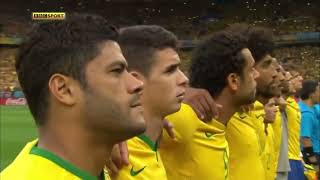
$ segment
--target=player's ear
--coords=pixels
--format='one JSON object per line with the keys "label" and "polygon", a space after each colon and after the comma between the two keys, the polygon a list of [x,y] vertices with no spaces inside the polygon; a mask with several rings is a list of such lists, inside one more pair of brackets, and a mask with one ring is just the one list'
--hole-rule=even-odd
{"label": "player's ear", "polygon": [[49,80],[48,85],[49,91],[54,98],[61,103],[70,106],[76,103],[76,89],[75,84],[76,82],[71,78],[67,76],[60,74],[57,73],[57,74],[52,75],[50,79]]}
{"label": "player's ear", "polygon": [[231,90],[236,91],[239,89],[240,83],[239,76],[235,73],[231,73],[227,76],[227,80],[228,86]]}

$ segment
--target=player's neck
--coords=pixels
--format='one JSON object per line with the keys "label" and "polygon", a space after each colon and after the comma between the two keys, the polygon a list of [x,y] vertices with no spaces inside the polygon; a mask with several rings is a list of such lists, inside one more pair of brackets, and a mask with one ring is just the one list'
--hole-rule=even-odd
{"label": "player's neck", "polygon": [[78,127],[69,127],[65,129],[61,128],[52,130],[47,128],[47,129],[39,129],[39,138],[38,147],[49,151],[53,153],[63,159],[69,162],[73,165],[80,169],[85,171],[94,176],[100,175],[109,156],[110,156],[113,143],[109,143],[92,133],[91,134],[83,131]]}
{"label": "player's neck", "polygon": [[285,100],[289,99],[287,98],[290,97],[290,94],[282,94],[282,96],[284,99]]}
{"label": "player's neck", "polygon": [[216,120],[224,124],[225,125],[227,125],[228,122],[236,111],[239,110],[240,107],[236,107],[234,101],[233,96],[230,94],[224,91],[214,100],[219,104],[222,105],[223,108],[221,108],[219,114],[219,118],[217,119]]}
{"label": "player's neck", "polygon": [[307,106],[312,107],[314,106],[314,104],[311,99],[305,99],[307,100],[302,100]]}
{"label": "player's neck", "polygon": [[144,111],[144,118],[146,122],[146,131],[143,133],[147,136],[153,141],[156,142],[159,138],[162,132],[163,124],[163,117],[159,115],[155,115],[157,114],[151,112],[146,109]]}
{"label": "player's neck", "polygon": [[256,98],[256,100],[260,102],[260,103],[264,105],[268,103],[268,101],[272,98],[261,96],[262,95],[257,95]]}

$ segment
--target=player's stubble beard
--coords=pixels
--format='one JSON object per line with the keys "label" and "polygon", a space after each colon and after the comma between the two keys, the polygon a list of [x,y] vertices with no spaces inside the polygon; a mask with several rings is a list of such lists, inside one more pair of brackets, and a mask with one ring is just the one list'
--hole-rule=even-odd
{"label": "player's stubble beard", "polygon": [[[144,126],[139,125],[136,127],[132,123],[136,122],[135,118],[141,118],[139,117],[133,117],[130,106],[130,102],[131,103],[136,100],[140,96],[135,95],[129,100],[128,104],[121,104],[115,100],[122,97],[112,97],[100,94],[90,87],[86,87],[84,91],[85,95],[85,111],[87,123],[87,127],[92,131],[101,134],[107,138],[114,139],[115,142],[119,142],[128,139],[144,132],[145,128]],[[142,112],[141,117],[142,119]]]}
{"label": "player's stubble beard", "polygon": [[272,87],[273,89],[272,85],[275,83],[270,83],[267,87],[260,89],[257,88],[256,97],[258,96],[268,99],[272,98],[272,97],[276,95],[272,92]]}

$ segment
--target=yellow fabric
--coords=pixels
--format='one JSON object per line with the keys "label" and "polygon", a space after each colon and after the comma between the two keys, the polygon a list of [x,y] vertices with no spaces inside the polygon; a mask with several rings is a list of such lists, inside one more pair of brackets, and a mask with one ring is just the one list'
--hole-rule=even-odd
{"label": "yellow fabric", "polygon": [[301,160],[300,155],[300,134],[301,118],[301,114],[300,109],[298,104],[293,97],[288,97],[287,100],[286,112],[288,121],[288,149],[289,159],[297,160]]}
{"label": "yellow fabric", "polygon": [[275,125],[269,125],[271,124],[265,125],[264,122],[265,113],[264,109],[264,105],[258,101],[256,101],[253,108],[249,113],[252,118],[254,123],[256,127],[257,133],[259,134],[260,140],[261,149],[263,150],[261,157],[262,162],[265,170],[265,174],[266,180],[275,180],[277,165],[279,154],[280,144],[281,139],[280,138],[276,140],[275,136],[275,132],[273,126],[275,126],[277,131],[276,134],[281,137],[281,127],[279,123],[281,123],[281,114],[278,112],[276,115]]}
{"label": "yellow fabric", "polygon": [[[275,142],[276,140],[273,127],[269,124],[267,127],[267,139],[265,148],[263,153],[262,158],[265,164],[266,176],[266,180],[274,180],[276,176],[277,164],[277,154],[275,148]],[[279,153],[278,154],[279,156]]]}
{"label": "yellow fabric", "polygon": [[265,116],[264,105],[258,101],[255,101],[254,104],[253,108],[248,114],[251,118],[252,116],[252,121],[256,129],[256,131],[258,135],[261,149],[264,151],[266,143],[266,136],[265,129],[264,118]]}
{"label": "yellow fabric", "polygon": [[304,174],[307,180],[315,180],[317,179],[317,175],[316,171],[311,165],[305,164],[304,165]]}
{"label": "yellow fabric", "polygon": [[280,152],[280,148],[282,136],[282,119],[281,114],[279,108],[277,114],[276,112],[276,117],[274,123],[270,124],[269,126],[271,125],[273,130],[274,136],[274,154],[273,165],[272,165],[274,169],[272,170],[276,173],[279,157]]}
{"label": "yellow fabric", "polygon": [[259,136],[256,130],[255,124],[253,123],[253,119],[248,114],[244,112],[245,113],[235,113],[234,115],[228,123],[226,131],[226,136],[229,146],[230,153],[229,162],[229,180],[239,180],[243,179],[248,180],[265,180],[265,173],[264,166],[261,159],[262,151],[259,140]]}
{"label": "yellow fabric", "polygon": [[161,159],[160,154],[157,150],[153,148],[144,140],[138,137],[135,137],[127,141],[128,148],[129,152],[129,159],[130,165],[125,167],[121,169],[118,175],[117,180],[129,180],[133,179],[146,180],[166,180],[167,178],[166,172]]}
{"label": "yellow fabric", "polygon": [[[28,143],[23,149],[17,157],[6,169],[1,172],[0,177],[1,180],[34,180],[38,179],[53,180],[62,180],[69,179],[67,180],[90,179],[98,179],[76,168],[70,164],[68,164],[62,159],[56,158],[59,162],[64,161],[63,163],[58,163],[46,157],[50,156],[51,157],[56,156],[51,153],[45,152],[45,150],[40,150],[42,153],[47,155],[41,155],[33,153],[38,140],[33,141]],[[70,172],[70,166],[74,171],[75,172]],[[105,179],[110,179],[110,177],[105,177]],[[66,166],[62,166],[61,164],[66,164]],[[37,153],[39,150],[37,148]]]}
{"label": "yellow fabric", "polygon": [[211,122],[207,123],[202,122],[193,111],[191,107],[185,104],[182,104],[181,108],[178,112],[166,117],[174,126],[175,139],[170,138],[167,133],[164,133],[163,139],[160,147],[160,151],[162,155],[162,159],[166,169],[169,180],[221,180],[228,179],[228,163],[229,153],[228,144],[225,137],[225,126],[219,122],[213,119]]}

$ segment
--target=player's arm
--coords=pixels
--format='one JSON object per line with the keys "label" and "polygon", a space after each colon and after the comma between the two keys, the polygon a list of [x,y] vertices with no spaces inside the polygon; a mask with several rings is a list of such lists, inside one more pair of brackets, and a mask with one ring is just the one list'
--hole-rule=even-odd
{"label": "player's arm", "polygon": [[[196,122],[192,118],[197,116],[190,106],[186,105],[187,104],[182,104],[180,110],[177,112],[165,117],[169,124],[167,124],[173,128],[169,131],[167,130],[168,135],[170,136],[169,139],[173,139],[172,138],[170,134],[170,131],[173,131],[174,136],[174,141],[175,141],[180,144],[186,144],[188,140],[189,140],[193,133],[196,128]],[[168,140],[168,136],[163,136],[163,140],[162,138],[163,143]]]}
{"label": "player's arm", "polygon": [[105,171],[106,175],[107,174],[113,179],[117,176],[119,172],[125,165],[129,165],[129,158],[128,147],[126,141],[124,141],[115,145],[114,146],[112,150],[110,159],[106,162]]}
{"label": "player's arm", "polygon": [[222,106],[216,103],[215,102],[212,97],[207,90],[203,89],[189,87],[189,88],[186,89],[186,92],[185,97],[183,102],[187,104],[192,107],[192,108],[195,112],[197,114],[198,118],[206,122],[211,121],[213,117],[214,118],[217,118],[219,115],[219,110]]}
{"label": "player's arm", "polygon": [[268,134],[267,130],[270,123],[273,124],[276,118],[276,114],[278,110],[278,108],[275,104],[275,102],[273,98],[269,100],[267,104],[264,105],[264,109],[265,113],[264,119],[265,129],[264,129],[266,134]]}
{"label": "player's arm", "polygon": [[313,145],[311,140],[312,130],[312,117],[311,113],[305,112],[302,113],[301,126],[301,141],[303,148],[302,152],[304,159],[307,164],[316,164],[317,162],[313,149]]}
{"label": "player's arm", "polygon": [[273,98],[275,102],[275,104],[280,108],[278,109],[282,112],[285,112],[287,104],[287,101],[281,96],[279,97],[275,97]]}
{"label": "player's arm", "polygon": [[270,123],[274,123],[274,122],[276,118],[276,113],[278,112],[278,108],[275,104],[275,101],[272,99],[271,98],[267,104],[265,104],[264,108],[265,114],[264,119],[264,123],[268,124]]}
{"label": "player's arm", "polygon": [[317,161],[317,159],[313,151],[313,147],[311,139],[306,137],[302,137],[301,139],[303,147],[302,153],[304,158],[305,163],[308,164],[312,165],[314,169],[317,169],[315,170],[319,171],[319,165]]}

